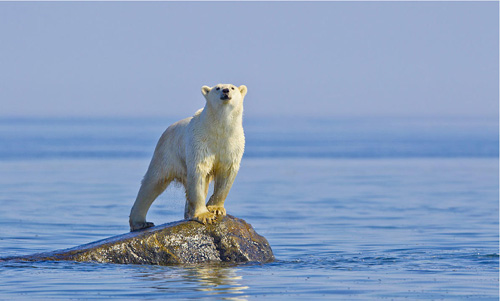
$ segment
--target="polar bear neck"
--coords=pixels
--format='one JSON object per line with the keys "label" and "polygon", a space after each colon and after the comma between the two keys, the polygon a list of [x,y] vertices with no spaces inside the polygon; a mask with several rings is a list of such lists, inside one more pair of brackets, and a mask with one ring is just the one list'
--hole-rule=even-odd
{"label": "polar bear neck", "polygon": [[211,128],[216,128],[219,130],[230,131],[234,129],[242,127],[242,115],[243,109],[241,105],[234,107],[228,106],[224,106],[217,108],[213,108],[207,103],[204,109],[200,113],[200,121],[203,123],[204,127]]}

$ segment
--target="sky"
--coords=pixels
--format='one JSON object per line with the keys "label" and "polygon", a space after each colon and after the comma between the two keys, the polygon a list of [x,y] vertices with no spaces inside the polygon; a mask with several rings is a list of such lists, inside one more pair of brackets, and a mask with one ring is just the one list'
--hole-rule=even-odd
{"label": "sky", "polygon": [[494,118],[498,117],[499,87],[499,2],[391,2],[72,2],[0,2],[0,117],[38,116],[42,117],[169,116],[188,117],[205,104],[200,87],[220,83],[245,84],[248,88],[245,104],[245,116],[272,116],[345,117],[353,116],[450,117]]}

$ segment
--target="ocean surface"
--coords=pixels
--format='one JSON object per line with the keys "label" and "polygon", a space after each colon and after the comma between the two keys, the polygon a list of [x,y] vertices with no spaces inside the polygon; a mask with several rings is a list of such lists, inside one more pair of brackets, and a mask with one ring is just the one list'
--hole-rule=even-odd
{"label": "ocean surface", "polygon": [[[0,299],[228,299],[232,300],[261,299],[389,300],[444,299],[499,300],[499,202],[498,119],[454,118],[342,118],[338,119],[270,118],[245,118],[246,148],[239,173],[226,202],[227,212],[244,219],[269,241],[276,257],[276,262],[266,264],[165,266],[129,265],[64,262],[0,262]],[[0,126],[0,257],[23,255],[72,247],[128,232],[128,215],[158,138],[168,125],[180,118],[1,118]],[[147,218],[159,225],[183,218],[184,193],[179,187],[171,187],[155,201]]]}

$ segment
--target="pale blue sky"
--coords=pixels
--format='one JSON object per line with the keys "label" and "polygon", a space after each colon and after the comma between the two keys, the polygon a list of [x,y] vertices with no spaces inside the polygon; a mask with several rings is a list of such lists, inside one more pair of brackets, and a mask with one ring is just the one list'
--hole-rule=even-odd
{"label": "pale blue sky", "polygon": [[249,88],[244,112],[248,116],[266,116],[278,114],[286,116],[415,116],[494,117],[498,115],[499,43],[497,2],[245,2],[174,2],[98,2],[82,3],[68,2],[26,3],[0,2],[0,116],[188,116],[205,104],[200,91],[201,86],[221,83],[246,84]]}

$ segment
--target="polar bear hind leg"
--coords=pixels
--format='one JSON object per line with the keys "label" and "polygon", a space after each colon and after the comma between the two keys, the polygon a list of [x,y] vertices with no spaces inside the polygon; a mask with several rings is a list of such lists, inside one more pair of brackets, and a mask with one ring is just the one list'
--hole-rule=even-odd
{"label": "polar bear hind leg", "polygon": [[167,180],[154,181],[148,180],[146,176],[143,181],[135,202],[132,208],[129,220],[130,227],[131,231],[134,231],[146,228],[153,227],[154,224],[146,221],[146,215],[150,207],[153,202],[167,187],[171,181]]}

